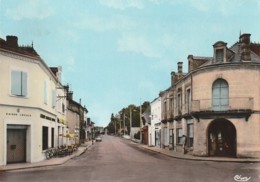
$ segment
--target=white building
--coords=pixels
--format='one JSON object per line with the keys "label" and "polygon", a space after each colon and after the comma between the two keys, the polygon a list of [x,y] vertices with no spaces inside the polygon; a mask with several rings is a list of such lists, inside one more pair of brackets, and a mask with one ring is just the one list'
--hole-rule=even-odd
{"label": "white building", "polygon": [[157,98],[153,100],[150,104],[151,108],[151,125],[149,125],[149,143],[147,143],[151,146],[155,146],[160,147],[161,143],[161,97],[157,97]]}
{"label": "white building", "polygon": [[66,143],[65,135],[67,131],[66,120],[66,102],[64,96],[64,89],[60,82],[60,71],[55,75],[40,57],[32,46],[18,46],[18,37],[12,36],[7,36],[6,40],[0,39],[0,86],[1,84],[0,94],[0,165],[5,165],[10,163],[25,162],[35,162],[43,160],[45,157],[44,153],[47,148],[53,147]]}

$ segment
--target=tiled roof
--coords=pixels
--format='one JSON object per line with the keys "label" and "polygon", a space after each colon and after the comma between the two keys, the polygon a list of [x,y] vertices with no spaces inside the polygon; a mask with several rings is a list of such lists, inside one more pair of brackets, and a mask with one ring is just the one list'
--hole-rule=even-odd
{"label": "tiled roof", "polygon": [[31,57],[39,58],[39,57],[38,53],[34,50],[33,45],[29,46],[23,46],[8,44],[8,42],[1,38],[0,39],[0,48],[10,51],[14,52],[28,56],[33,56]]}

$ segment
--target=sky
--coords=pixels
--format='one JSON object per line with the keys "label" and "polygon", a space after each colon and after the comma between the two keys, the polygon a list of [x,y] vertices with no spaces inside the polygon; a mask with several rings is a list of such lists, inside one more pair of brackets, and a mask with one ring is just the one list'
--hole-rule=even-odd
{"label": "sky", "polygon": [[139,105],[145,101],[151,101],[158,97],[159,92],[166,89],[170,86],[170,73],[177,70],[177,62],[183,62],[183,71],[187,73],[187,55],[202,56],[213,56],[213,44],[219,40],[227,42],[229,47],[238,41],[240,33],[250,33],[252,42],[260,42],[260,0],[134,0],[10,0],[0,0],[0,37],[5,39],[6,35],[13,35],[18,36],[19,45],[29,45],[33,44],[34,48],[49,67],[62,66],[62,81],[64,85],[69,84],[70,88],[74,93],[73,97],[75,101],[80,101],[89,111],[87,115],[98,126],[107,126],[112,113],[117,113],[123,108],[131,104]]}

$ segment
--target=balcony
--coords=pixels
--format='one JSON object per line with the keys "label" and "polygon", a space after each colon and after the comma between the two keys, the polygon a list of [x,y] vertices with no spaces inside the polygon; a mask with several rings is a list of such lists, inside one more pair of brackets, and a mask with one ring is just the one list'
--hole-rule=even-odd
{"label": "balcony", "polygon": [[173,112],[171,108],[169,110],[165,112],[166,111],[162,112],[162,122],[165,123],[169,121],[172,121],[173,119]]}
{"label": "balcony", "polygon": [[223,100],[220,99],[216,101],[214,105],[212,99],[194,100],[192,103],[191,109],[191,113],[194,117],[199,118],[217,118],[221,117],[230,118],[241,118],[245,117],[246,121],[249,118],[253,110],[253,98],[249,97],[245,97],[241,98],[231,98]]}

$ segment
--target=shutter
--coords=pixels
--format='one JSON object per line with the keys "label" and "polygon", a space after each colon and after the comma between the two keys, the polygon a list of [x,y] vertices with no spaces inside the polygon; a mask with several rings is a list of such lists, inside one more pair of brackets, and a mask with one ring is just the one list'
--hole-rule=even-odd
{"label": "shutter", "polygon": [[22,78],[21,80],[22,80],[21,86],[22,88],[21,87],[22,91],[21,95],[23,96],[27,96],[27,73],[26,72],[22,72],[21,74]]}
{"label": "shutter", "polygon": [[19,71],[12,71],[11,74],[11,94],[14,95],[20,96],[21,94],[21,72]]}

